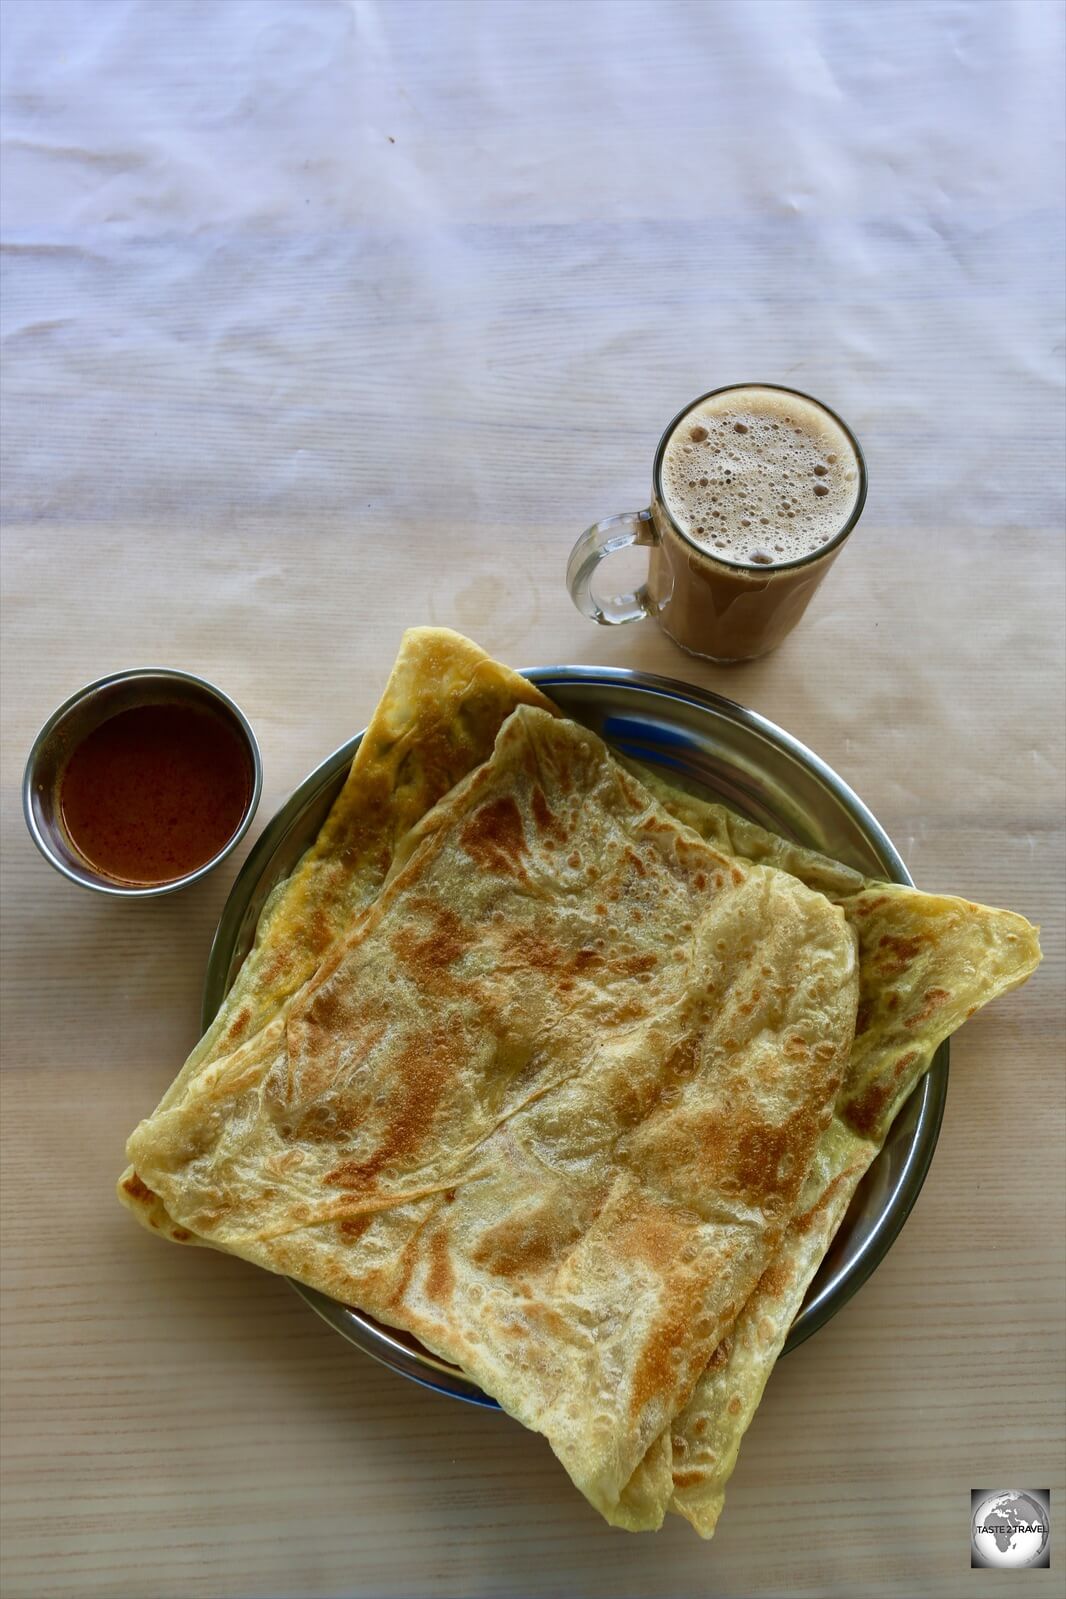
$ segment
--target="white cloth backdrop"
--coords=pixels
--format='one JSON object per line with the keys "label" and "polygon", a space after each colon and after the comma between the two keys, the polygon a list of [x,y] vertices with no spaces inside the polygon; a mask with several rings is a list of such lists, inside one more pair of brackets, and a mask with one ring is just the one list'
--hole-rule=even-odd
{"label": "white cloth backdrop", "polygon": [[[10,514],[43,517],[75,507],[85,518],[209,508],[404,513],[438,505],[442,519],[528,506],[570,528],[579,514],[643,496],[654,437],[681,402],[717,382],[759,376],[806,386],[837,406],[871,447],[871,519],[982,529],[1056,524],[1061,515],[1062,361],[1062,7],[1052,0],[974,3],[640,0],[393,0],[4,0],[5,502]],[[485,429],[479,453],[462,447],[471,421]]]}

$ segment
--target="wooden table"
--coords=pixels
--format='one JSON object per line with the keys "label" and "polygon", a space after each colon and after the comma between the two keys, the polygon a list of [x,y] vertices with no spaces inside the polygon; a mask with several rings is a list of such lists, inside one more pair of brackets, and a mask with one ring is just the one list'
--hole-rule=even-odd
{"label": "wooden table", "polygon": [[[1038,125],[1055,101],[1056,7],[909,8],[905,31],[838,7],[236,4],[219,8],[9,4],[8,76],[3,785],[4,1596],[968,1594],[970,1488],[1052,1485],[1063,1545],[1061,398],[1058,178]],[[824,756],[873,807],[922,885],[1009,906],[1043,923],[1047,962],[1029,987],[990,1007],[958,1037],[941,1143],[918,1205],[886,1261],[850,1305],[777,1371],[744,1446],[718,1536],[708,1547],[680,1522],[643,1539],[609,1530],[572,1488],[544,1441],[507,1420],[420,1390],[349,1349],[277,1279],[215,1253],[171,1249],[136,1228],[111,1193],[128,1131],[154,1104],[195,1039],[206,952],[238,860],[189,892],[148,904],[117,904],[70,887],[36,855],[18,812],[20,768],[39,723],[77,685],[128,664],[171,664],[205,674],[237,698],[258,730],[267,772],[257,830],[307,770],[367,721],[406,624],[452,624],[507,661],[633,664],[723,691],[773,718]],[[873,489],[864,521],[797,634],[765,663],[728,671],[681,656],[653,627],[595,629],[572,611],[561,581],[570,541],[588,520],[644,501],[655,439],[678,405],[714,383],[752,375],[795,383],[837,404],[867,444]],[[1027,1578],[985,1574],[982,1593],[1035,1593]]]}

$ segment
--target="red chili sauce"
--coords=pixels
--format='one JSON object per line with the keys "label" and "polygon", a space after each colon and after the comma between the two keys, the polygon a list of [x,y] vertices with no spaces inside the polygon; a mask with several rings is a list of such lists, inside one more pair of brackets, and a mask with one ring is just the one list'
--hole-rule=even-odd
{"label": "red chili sauce", "polygon": [[88,864],[107,877],[133,886],[171,882],[203,866],[224,847],[240,826],[252,796],[253,776],[249,753],[234,729],[213,712],[180,702],[135,706],[104,721],[75,748],[61,776],[59,796],[62,820],[71,843]]}

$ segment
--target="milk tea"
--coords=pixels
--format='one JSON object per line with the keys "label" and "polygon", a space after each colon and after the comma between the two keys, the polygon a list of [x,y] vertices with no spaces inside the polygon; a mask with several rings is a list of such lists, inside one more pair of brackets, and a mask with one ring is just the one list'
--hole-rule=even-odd
{"label": "milk tea", "polygon": [[791,391],[753,385],[722,390],[697,402],[677,421],[661,447],[651,514],[659,537],[650,561],[649,594],[662,626],[683,648],[721,660],[746,660],[774,648],[795,625],[840,547],[840,536],[856,520],[866,480],[856,446],[842,424],[819,403]]}

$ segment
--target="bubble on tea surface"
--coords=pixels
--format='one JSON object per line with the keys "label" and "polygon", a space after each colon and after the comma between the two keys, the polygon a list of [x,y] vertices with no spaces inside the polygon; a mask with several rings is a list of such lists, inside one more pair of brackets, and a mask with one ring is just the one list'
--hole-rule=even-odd
{"label": "bubble on tea surface", "polygon": [[693,442],[704,442],[709,436],[708,431],[705,427],[697,425],[691,428],[689,435]]}

